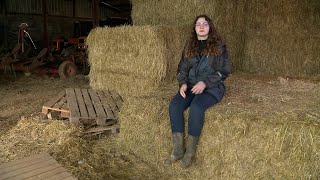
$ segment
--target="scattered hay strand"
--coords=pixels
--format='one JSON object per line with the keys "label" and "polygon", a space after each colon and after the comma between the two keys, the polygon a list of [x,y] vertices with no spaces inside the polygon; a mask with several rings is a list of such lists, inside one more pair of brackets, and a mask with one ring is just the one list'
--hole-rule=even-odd
{"label": "scattered hay strand", "polygon": [[194,166],[187,172],[181,169],[178,163],[168,167],[163,166],[162,161],[171,153],[171,138],[170,125],[168,117],[168,107],[170,99],[178,90],[177,84],[173,83],[158,89],[156,93],[137,98],[131,97],[126,98],[120,116],[121,125],[120,134],[110,136],[84,137],[79,136],[80,128],[59,121],[54,121],[47,123],[42,123],[36,118],[30,117],[19,120],[17,125],[1,135],[0,144],[0,163],[3,163],[45,151],[49,152],[55,159],[80,179],[220,179],[247,179],[262,178],[291,179],[302,178],[317,179],[319,174],[320,120],[319,108],[320,99],[318,95],[320,91],[319,83],[278,77],[256,77],[246,74],[232,74],[227,81],[228,93],[222,102],[208,111]]}
{"label": "scattered hay strand", "polygon": [[[78,136],[80,131],[79,127],[75,126],[67,125],[59,121],[53,121],[48,124],[39,122],[41,121],[37,118],[28,117],[30,118],[22,118],[15,127],[14,126],[11,130],[1,137],[1,143],[0,150],[1,148],[0,162],[2,163],[18,159],[43,152],[47,152],[51,154],[57,160],[63,164],[63,165],[73,173],[77,170],[70,164],[76,160],[74,159],[79,159],[80,142]],[[66,153],[69,156],[65,156]]]}

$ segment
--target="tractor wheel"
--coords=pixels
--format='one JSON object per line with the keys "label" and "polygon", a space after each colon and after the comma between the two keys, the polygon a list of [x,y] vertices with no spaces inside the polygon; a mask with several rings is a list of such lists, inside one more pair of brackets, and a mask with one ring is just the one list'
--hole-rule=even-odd
{"label": "tractor wheel", "polygon": [[77,75],[78,72],[77,67],[73,62],[69,61],[66,61],[62,62],[59,66],[58,72],[60,77],[60,78],[65,79],[66,79],[73,76]]}

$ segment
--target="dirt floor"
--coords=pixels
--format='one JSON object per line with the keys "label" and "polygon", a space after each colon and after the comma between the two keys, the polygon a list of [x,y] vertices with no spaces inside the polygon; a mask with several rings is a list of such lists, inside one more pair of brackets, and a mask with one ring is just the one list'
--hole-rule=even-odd
{"label": "dirt floor", "polygon": [[[117,135],[108,134],[96,135],[79,134],[79,127],[72,126],[60,120],[47,123],[43,123],[40,118],[42,105],[50,99],[66,88],[90,88],[88,77],[81,75],[65,80],[54,77],[33,75],[27,76],[22,73],[18,74],[17,78],[0,73],[0,156],[0,164],[1,164],[42,152],[47,152],[52,156],[69,171],[80,179],[143,179],[147,176],[139,171],[146,172],[145,167],[155,173],[155,171],[146,166],[142,160],[130,155],[125,156],[116,148],[114,139]],[[153,173],[148,175],[154,177],[161,176]]]}
{"label": "dirt floor", "polygon": [[0,75],[0,107],[1,111],[0,118],[0,135],[4,134],[12,127],[16,125],[17,121],[23,116],[34,116],[40,114],[42,105],[46,102],[52,97],[56,95],[62,90],[69,87],[74,88],[78,87],[81,88],[89,88],[89,82],[87,78],[81,75],[75,77],[67,80],[61,80],[57,78],[46,76],[38,76],[36,75],[26,76],[23,74],[19,74],[15,80],[12,76],[4,75]]}
{"label": "dirt floor", "polygon": [[[61,80],[58,78],[43,76],[19,74],[15,79],[8,75],[4,75],[0,71],[0,135],[1,139],[0,143],[0,164],[27,156],[36,152],[47,151],[64,166],[76,176],[80,179],[164,179],[166,175],[162,174],[152,167],[148,167],[143,160],[137,157],[128,155],[124,155],[117,149],[113,148],[113,139],[117,136],[102,136],[80,137],[74,133],[76,128],[61,124],[57,124],[43,125],[38,122],[33,121],[40,115],[42,105],[61,91],[67,88],[90,88],[88,77],[80,75],[66,80]],[[233,113],[247,111],[266,113],[277,111],[288,111],[301,112],[305,115],[307,115],[317,123],[320,123],[320,84],[318,80],[304,80],[288,79],[280,77],[257,77],[245,74],[231,75],[231,81],[228,81],[228,87],[232,93],[227,95],[221,107],[228,106]],[[65,139],[60,141],[57,137],[53,138],[39,137],[44,134],[52,136],[58,136]],[[49,125],[61,132],[46,131]],[[33,132],[25,132],[25,130],[30,130]],[[62,143],[67,140],[69,143]],[[66,151],[68,155],[64,157]],[[71,150],[75,152],[68,152]]]}

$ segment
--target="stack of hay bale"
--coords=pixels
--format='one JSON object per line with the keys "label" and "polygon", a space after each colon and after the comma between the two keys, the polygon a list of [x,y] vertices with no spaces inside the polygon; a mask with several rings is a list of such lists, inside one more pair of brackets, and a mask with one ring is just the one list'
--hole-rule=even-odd
{"label": "stack of hay bale", "polygon": [[132,10],[132,17],[134,25],[152,25],[156,26],[161,25],[166,25],[175,27],[181,25],[191,25],[195,17],[201,14],[206,14],[211,17],[219,33],[224,37],[228,44],[235,69],[239,69],[238,65],[243,59],[243,46],[244,40],[243,38],[245,31],[244,15],[245,11],[245,2],[240,1],[228,0],[224,1],[218,0],[208,2],[203,0],[176,0],[173,2],[169,0],[150,1],[144,0],[132,0],[133,9]]}
{"label": "stack of hay bale", "polygon": [[319,59],[320,53],[320,2],[315,0],[305,1],[300,1],[284,0],[268,2],[261,2],[254,0],[247,1],[247,13],[245,17],[246,27],[246,35],[244,55],[245,59],[242,63],[242,70],[248,72],[270,75],[278,75],[296,77],[305,77],[320,74],[320,63]]}
{"label": "stack of hay bale", "polygon": [[184,34],[179,33],[185,29],[184,27],[152,26],[145,26],[126,26],[110,28],[106,27],[94,29],[89,35],[87,40],[89,52],[89,60],[91,67],[90,78],[92,86],[99,89],[107,88],[117,90],[122,96],[139,96],[147,94],[158,88],[163,80],[173,81],[179,60],[184,42]]}
{"label": "stack of hay bale", "polygon": [[[288,38],[293,44],[284,42],[285,46],[278,43],[287,39],[272,33],[262,33],[269,23],[278,21],[271,19],[288,13],[279,9],[270,11],[276,13],[271,16],[265,14],[260,3],[252,0],[242,2],[230,0],[225,1],[181,0],[172,1],[166,0],[151,1],[147,0],[132,0],[132,15],[134,26],[125,26],[112,28],[106,27],[93,29],[87,40],[89,48],[89,61],[91,65],[90,83],[93,88],[100,89],[114,89],[118,91],[125,101],[120,113],[121,131],[118,138],[119,144],[129,152],[142,159],[149,166],[170,174],[178,174],[190,179],[199,178],[220,179],[247,178],[292,178],[316,175],[319,164],[311,158],[319,158],[319,156],[304,156],[304,151],[312,152],[315,145],[307,134],[314,131],[314,126],[309,124],[303,124],[305,131],[301,132],[301,126],[291,122],[296,117],[274,116],[262,117],[257,114],[253,116],[246,114],[234,115],[224,109],[229,107],[222,103],[220,110],[213,108],[207,112],[205,125],[202,138],[199,145],[196,166],[191,173],[184,174],[178,166],[171,168],[165,168],[162,164],[163,159],[169,155],[171,148],[171,133],[168,112],[168,107],[171,97],[179,90],[174,80],[176,70],[186,38],[190,35],[191,23],[197,15],[205,13],[211,17],[218,30],[226,40],[229,47],[234,70],[267,74],[291,75],[298,76],[303,75],[307,72],[319,73],[319,70],[299,70],[300,66],[306,66],[309,62],[319,68],[319,62],[314,59],[319,57],[314,50],[319,49],[318,41],[314,41],[310,38],[304,39],[300,37]],[[305,46],[301,46],[299,51],[289,54],[288,48],[296,51],[299,39],[304,41],[303,45],[310,41],[310,51]],[[290,4],[289,0],[284,0],[280,2],[275,1],[266,5],[271,10],[276,3],[282,7],[286,4]],[[283,60],[288,57],[298,67],[292,68]],[[298,133],[307,139],[303,142],[299,141]],[[301,59],[303,55],[312,51],[311,55],[306,58]],[[301,159],[311,161],[300,166]],[[294,29],[293,24],[287,24],[290,28]],[[314,21],[320,19],[316,16]],[[306,33],[301,37],[307,37]],[[255,31],[258,27],[260,31]]]}

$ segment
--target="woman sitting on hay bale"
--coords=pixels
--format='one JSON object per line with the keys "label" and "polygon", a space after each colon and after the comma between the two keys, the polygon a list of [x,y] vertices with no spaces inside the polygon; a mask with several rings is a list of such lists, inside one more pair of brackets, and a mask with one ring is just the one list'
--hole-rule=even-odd
{"label": "woman sitting on hay bale", "polygon": [[[187,43],[183,53],[182,58],[178,66],[178,73],[177,77],[180,88],[179,92],[175,95],[171,101],[169,108],[169,112],[173,137],[173,150],[170,158],[165,161],[166,164],[171,164],[177,160],[181,160],[181,167],[186,168],[190,166],[195,155],[196,149],[203,126],[204,122],[205,112],[208,108],[220,102],[225,93],[224,81],[227,77],[231,70],[231,64],[228,58],[228,52],[225,44],[221,37],[216,31],[211,19],[205,15],[199,15],[194,22],[195,26],[192,32],[192,36]],[[186,152],[184,149],[184,111],[190,106],[188,122],[188,136],[186,146]]]}

